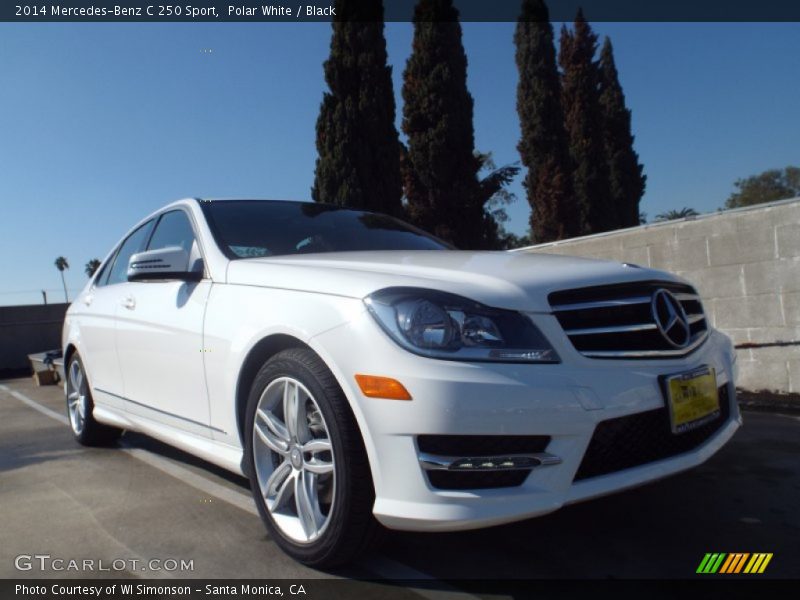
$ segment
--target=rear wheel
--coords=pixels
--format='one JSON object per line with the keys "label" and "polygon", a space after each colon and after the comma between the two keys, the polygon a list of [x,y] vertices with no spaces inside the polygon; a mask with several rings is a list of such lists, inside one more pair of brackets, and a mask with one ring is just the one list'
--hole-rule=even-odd
{"label": "rear wheel", "polygon": [[246,453],[251,486],[257,506],[271,536],[288,555],[308,565],[329,567],[348,561],[370,543],[377,527],[372,512],[374,493],[366,455],[358,428],[347,401],[333,376],[316,354],[306,349],[290,349],[277,354],[264,365],[255,378],[248,401],[246,428]]}
{"label": "rear wheel", "polygon": [[70,426],[77,441],[83,445],[92,446],[108,445],[116,440],[122,432],[120,429],[101,424],[95,420],[92,412],[94,407],[92,398],[82,361],[76,352],[70,359],[67,366],[65,387],[67,410]]}

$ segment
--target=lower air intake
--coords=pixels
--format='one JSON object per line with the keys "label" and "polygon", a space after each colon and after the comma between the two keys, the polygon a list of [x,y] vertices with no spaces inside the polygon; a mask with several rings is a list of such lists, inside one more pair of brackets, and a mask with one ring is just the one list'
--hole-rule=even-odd
{"label": "lower air intake", "polygon": [[727,386],[721,386],[719,390],[720,414],[716,419],[683,434],[672,434],[669,413],[666,407],[604,421],[598,424],[574,480],[579,481],[639,466],[659,460],[673,457],[693,450],[705,442],[728,421],[731,411],[731,402]]}

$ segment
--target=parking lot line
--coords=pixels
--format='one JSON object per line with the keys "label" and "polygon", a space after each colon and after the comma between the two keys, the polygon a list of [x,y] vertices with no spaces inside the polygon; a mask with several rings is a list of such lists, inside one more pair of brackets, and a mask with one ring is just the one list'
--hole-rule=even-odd
{"label": "parking lot line", "polygon": [[221,485],[194,472],[184,468],[170,460],[154,454],[145,449],[129,446],[124,441],[119,444],[123,452],[172,477],[210,496],[228,503],[251,514],[258,516],[257,510],[250,495],[235,490]]}
{"label": "parking lot line", "polygon": [[[179,465],[173,461],[150,452],[144,449],[130,446],[123,441],[120,444],[120,451],[176,479],[189,486],[256,516],[258,512],[250,495],[228,488]],[[384,557],[373,557],[358,561],[358,565],[383,579],[402,580],[415,580],[431,582],[437,589],[410,586],[408,589],[429,600],[452,600],[456,598],[466,600],[477,597],[457,589],[428,574],[400,562]],[[1,383],[0,389],[29,407],[50,418],[68,426],[67,417],[37,402],[23,394]]]}
{"label": "parking lot line", "polygon": [[[146,450],[130,446],[123,441],[120,445],[121,451],[134,458],[208,495],[233,505],[254,515],[258,515],[250,495],[235,491],[182,467],[170,460],[151,453]],[[31,408],[68,426],[67,417],[0,383],[0,390],[4,391]]]}
{"label": "parking lot line", "polygon": [[65,425],[69,424],[66,416],[42,405],[37,402],[3,384],[0,384],[0,390],[4,391],[13,397],[42,414],[58,421]]}

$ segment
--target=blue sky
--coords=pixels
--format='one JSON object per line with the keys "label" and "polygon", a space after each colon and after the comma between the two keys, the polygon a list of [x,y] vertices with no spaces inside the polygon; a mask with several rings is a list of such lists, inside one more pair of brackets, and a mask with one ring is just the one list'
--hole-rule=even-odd
{"label": "blue sky", "polygon": [[[72,268],[66,274],[71,299],[87,280],[82,267],[92,257],[102,258],[133,222],[171,200],[187,196],[309,199],[315,159],[314,128],[324,84],[321,64],[329,52],[330,25],[309,23],[5,24],[0,24],[0,191],[0,305],[41,302],[40,289],[47,289],[51,302],[64,299],[54,257],[66,255]],[[649,180],[641,208],[651,217],[665,210],[690,206],[704,213],[718,209],[732,190],[735,179],[775,167],[800,164],[800,76],[800,24],[595,23],[595,32],[612,38],[622,83],[633,115],[635,142]],[[468,84],[475,100],[476,149],[492,152],[498,165],[516,161],[519,126],[515,108],[516,73],[511,23],[467,23],[462,27],[469,64]],[[412,27],[406,23],[389,23],[386,29],[389,59],[394,68],[399,127],[401,75],[411,47]],[[519,197],[509,211],[511,231],[526,231],[529,209],[519,180],[511,188]]]}

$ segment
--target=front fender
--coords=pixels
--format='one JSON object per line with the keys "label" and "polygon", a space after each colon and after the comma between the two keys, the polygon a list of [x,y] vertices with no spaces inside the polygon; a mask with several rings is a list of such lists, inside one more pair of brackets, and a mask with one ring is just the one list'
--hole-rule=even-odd
{"label": "front fender", "polygon": [[[364,310],[363,303],[358,299],[280,289],[225,284],[214,285],[209,296],[204,322],[203,345],[206,380],[210,403],[210,423],[217,431],[214,439],[239,448],[242,446],[238,431],[236,398],[240,375],[250,353],[262,340],[275,335],[288,336],[314,348],[312,340],[315,336],[349,322]],[[331,362],[323,357],[329,367]]]}

